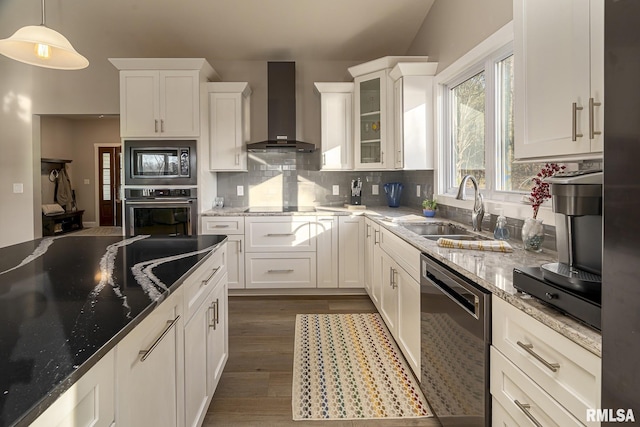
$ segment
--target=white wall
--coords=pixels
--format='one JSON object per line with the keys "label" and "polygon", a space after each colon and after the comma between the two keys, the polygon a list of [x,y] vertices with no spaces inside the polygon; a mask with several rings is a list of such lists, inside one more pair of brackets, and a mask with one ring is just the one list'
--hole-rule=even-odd
{"label": "white wall", "polygon": [[436,0],[423,23],[407,53],[409,55],[428,55],[430,60],[439,62],[438,71],[443,70],[482,41],[513,19],[513,0]]}

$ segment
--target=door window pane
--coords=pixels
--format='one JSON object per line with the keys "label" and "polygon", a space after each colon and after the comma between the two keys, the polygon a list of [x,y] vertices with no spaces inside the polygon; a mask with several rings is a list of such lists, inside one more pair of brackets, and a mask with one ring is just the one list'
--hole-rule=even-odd
{"label": "door window pane", "polygon": [[471,174],[477,179],[480,186],[484,188],[485,184],[485,72],[483,71],[450,89],[451,121],[452,157],[454,168],[453,172],[455,185],[459,185],[464,175]]}

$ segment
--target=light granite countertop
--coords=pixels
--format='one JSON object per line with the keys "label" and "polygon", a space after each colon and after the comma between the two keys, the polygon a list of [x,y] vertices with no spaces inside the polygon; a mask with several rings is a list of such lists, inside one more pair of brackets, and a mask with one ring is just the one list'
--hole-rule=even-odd
{"label": "light granite countertop", "polygon": [[[545,250],[541,253],[534,253],[523,250],[521,242],[513,241],[509,242],[513,248],[513,252],[507,253],[460,249],[441,248],[435,242],[419,235],[402,226],[402,222],[443,222],[457,224],[469,229],[471,224],[462,224],[442,218],[424,218],[418,209],[398,208],[390,208],[382,205],[359,210],[336,207],[316,207],[316,212],[273,212],[247,213],[245,208],[226,208],[214,209],[201,213],[201,216],[262,216],[285,215],[364,215],[392,232],[422,252],[427,253],[485,288],[497,296],[600,357],[602,338],[599,332],[581,323],[539,300],[517,291],[513,286],[513,269],[517,267],[536,267],[544,263],[557,261],[557,256],[555,252]],[[483,232],[481,234],[493,238],[489,232]]]}

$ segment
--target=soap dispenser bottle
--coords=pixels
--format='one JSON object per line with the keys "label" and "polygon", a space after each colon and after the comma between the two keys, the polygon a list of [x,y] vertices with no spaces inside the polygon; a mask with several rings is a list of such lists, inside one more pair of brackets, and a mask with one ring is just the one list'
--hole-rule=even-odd
{"label": "soap dispenser bottle", "polygon": [[509,229],[508,231],[506,217],[500,212],[496,222],[496,226],[494,232],[494,238],[497,240],[508,240],[510,236]]}

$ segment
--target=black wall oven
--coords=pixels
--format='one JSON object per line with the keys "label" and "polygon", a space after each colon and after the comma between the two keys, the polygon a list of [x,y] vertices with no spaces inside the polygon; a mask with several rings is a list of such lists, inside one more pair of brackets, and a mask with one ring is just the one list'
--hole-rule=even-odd
{"label": "black wall oven", "polygon": [[489,387],[489,354],[491,339],[491,296],[490,292],[455,272],[428,255],[421,254],[421,388],[433,410],[443,426],[491,426],[491,401]]}
{"label": "black wall oven", "polygon": [[125,156],[125,185],[197,185],[196,148],[196,140],[126,140],[124,144]]}
{"label": "black wall oven", "polygon": [[125,188],[125,232],[126,236],[143,235],[183,235],[188,236],[197,234],[197,217],[198,213],[196,188],[174,188],[170,189],[150,188]]}

